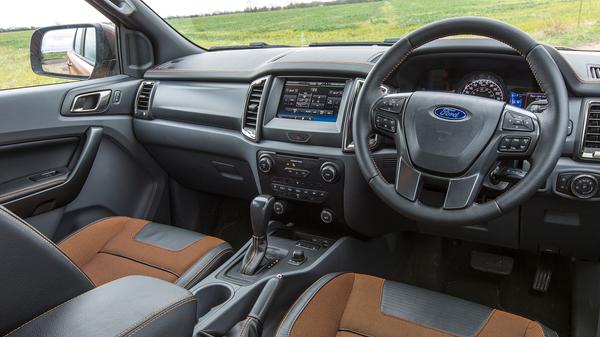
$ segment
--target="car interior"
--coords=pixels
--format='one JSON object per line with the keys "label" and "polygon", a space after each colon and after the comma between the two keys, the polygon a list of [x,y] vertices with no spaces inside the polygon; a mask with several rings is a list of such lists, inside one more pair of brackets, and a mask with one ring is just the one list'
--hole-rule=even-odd
{"label": "car interior", "polygon": [[[453,17],[421,26],[405,36],[379,43],[328,43],[299,47],[258,45],[242,48],[203,49],[184,37],[141,0],[86,0],[115,26],[95,23],[39,28],[30,39],[31,70],[37,74],[71,79],[59,84],[0,90],[0,267],[0,335],[15,336],[379,337],[442,337],[452,336],[507,337],[600,336],[600,236],[598,211],[600,199],[600,53],[559,48],[541,43],[519,28],[498,20],[476,16]],[[77,31],[68,55],[88,64],[60,68],[45,50],[45,39],[58,29]]]}

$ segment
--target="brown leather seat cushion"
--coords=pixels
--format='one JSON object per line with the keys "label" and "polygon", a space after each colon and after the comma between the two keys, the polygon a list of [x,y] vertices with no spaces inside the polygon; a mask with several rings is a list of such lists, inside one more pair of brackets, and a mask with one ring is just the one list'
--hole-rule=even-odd
{"label": "brown leather seat cushion", "polygon": [[319,281],[305,292],[290,310],[282,322],[276,337],[349,337],[366,336],[389,337],[395,336],[408,337],[439,337],[462,336],[497,337],[546,337],[551,332],[538,323],[516,315],[482,306],[445,295],[414,287],[393,282],[370,276],[350,273],[336,276],[327,276]]}
{"label": "brown leather seat cushion", "polygon": [[179,250],[172,250],[161,247],[136,239],[136,235],[151,221],[124,217],[112,217],[94,223],[73,234],[58,244],[59,248],[79,266],[97,286],[125,276],[134,275],[145,275],[173,282],[177,280],[196,262],[224,242],[218,238],[196,234],[201,237]]}

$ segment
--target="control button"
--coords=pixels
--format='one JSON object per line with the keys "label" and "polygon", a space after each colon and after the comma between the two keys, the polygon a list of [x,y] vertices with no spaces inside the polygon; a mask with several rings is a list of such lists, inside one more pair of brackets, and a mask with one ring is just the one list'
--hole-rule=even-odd
{"label": "control button", "polygon": [[296,245],[297,247],[306,249],[310,250],[315,251],[319,250],[321,247],[320,245],[315,243],[302,240],[301,240],[296,243]]}
{"label": "control button", "polygon": [[[289,132],[291,133],[287,133],[287,136],[290,141],[303,143],[308,142],[311,136],[309,134],[301,133],[295,133]],[[301,118],[304,120],[312,120],[315,118],[311,117],[310,117],[305,116]]]}
{"label": "control button", "polygon": [[292,253],[291,259],[288,262],[289,264],[297,266],[302,264],[306,259],[305,255],[303,250],[294,250]]}
{"label": "control button", "polygon": [[526,152],[529,148],[531,141],[531,137],[524,137],[506,136],[501,139],[498,149],[501,152]]}
{"label": "control button", "polygon": [[301,178],[303,179],[309,176],[310,175],[310,171],[304,169],[288,168],[290,167],[286,168],[285,167],[284,171],[288,176],[296,178]]}
{"label": "control button", "polygon": [[375,109],[382,111],[398,114],[401,113],[405,102],[405,97],[385,97],[376,103]]}
{"label": "control button", "polygon": [[113,100],[115,104],[119,104],[121,100],[121,91],[119,90],[115,90],[114,95],[114,100]]}
{"label": "control button", "polygon": [[560,174],[557,178],[556,187],[557,192],[559,192],[565,194],[571,194],[570,183],[574,175],[572,174]]}
{"label": "control button", "polygon": [[569,120],[569,122],[567,130],[567,136],[571,136],[572,134],[574,125],[572,120]]}
{"label": "control button", "polygon": [[535,130],[534,124],[532,118],[526,115],[510,111],[507,111],[504,117],[503,125],[503,129],[511,131],[520,131],[531,132]]}
{"label": "control button", "polygon": [[287,208],[287,204],[283,201],[278,200],[278,201],[275,202],[273,206],[273,212],[277,215],[282,215],[286,212]]}
{"label": "control button", "polygon": [[329,209],[323,209],[320,214],[321,221],[326,224],[331,224],[334,220],[334,216],[333,211],[332,211]]}
{"label": "control button", "polygon": [[598,182],[595,176],[585,174],[576,176],[571,183],[571,192],[577,197],[582,199],[586,199],[594,197],[598,191]]}
{"label": "control button", "polygon": [[272,171],[273,167],[273,161],[269,155],[262,155],[259,159],[258,164],[259,170],[264,173],[268,174]]}
{"label": "control button", "polygon": [[274,195],[278,197],[282,197],[289,198],[297,200],[310,202],[315,203],[321,203],[325,201],[327,197],[328,193],[324,191],[315,190],[303,188],[289,186],[276,183],[272,183],[271,186]]}
{"label": "control button", "polygon": [[320,173],[323,180],[328,183],[333,183],[337,180],[338,176],[338,170],[335,164],[329,162],[325,162],[321,167]]}
{"label": "control button", "polygon": [[381,114],[377,114],[375,117],[375,125],[378,129],[392,133],[396,133],[397,127],[396,120],[385,116]]}

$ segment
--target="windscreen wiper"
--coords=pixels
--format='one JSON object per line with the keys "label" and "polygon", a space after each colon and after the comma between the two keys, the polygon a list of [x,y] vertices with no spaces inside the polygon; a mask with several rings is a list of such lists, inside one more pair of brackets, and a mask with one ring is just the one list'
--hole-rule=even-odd
{"label": "windscreen wiper", "polygon": [[274,45],[263,42],[252,42],[247,45],[238,45],[222,46],[218,46],[210,47],[209,50],[225,50],[246,49],[251,49],[272,48],[284,48],[293,47],[289,45]]}

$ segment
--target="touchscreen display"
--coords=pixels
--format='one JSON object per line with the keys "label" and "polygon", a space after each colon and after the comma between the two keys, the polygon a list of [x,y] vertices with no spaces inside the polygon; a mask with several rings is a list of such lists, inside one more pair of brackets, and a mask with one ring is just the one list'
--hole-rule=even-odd
{"label": "touchscreen display", "polygon": [[332,122],[336,122],[345,86],[345,82],[318,81],[301,81],[289,80],[285,82],[282,98],[277,111],[277,117],[282,118],[311,121]]}

